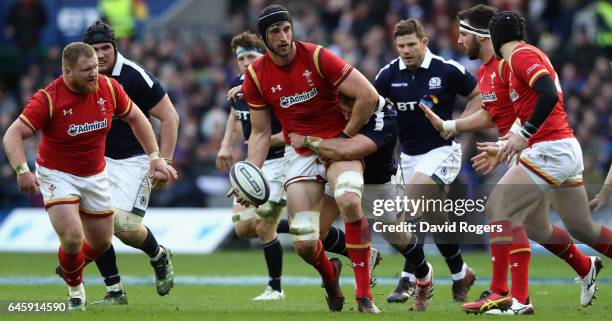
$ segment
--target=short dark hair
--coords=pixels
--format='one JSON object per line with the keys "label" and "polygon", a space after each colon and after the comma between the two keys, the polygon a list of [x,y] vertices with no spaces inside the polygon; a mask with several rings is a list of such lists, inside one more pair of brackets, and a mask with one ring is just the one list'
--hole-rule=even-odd
{"label": "short dark hair", "polygon": [[93,47],[83,42],[72,42],[66,46],[63,50],[62,57],[62,65],[65,67],[73,68],[81,56],[83,56],[87,58],[91,58],[96,57],[96,53]]}
{"label": "short dark hair", "polygon": [[237,47],[242,47],[246,49],[256,49],[262,53],[266,51],[265,46],[260,38],[256,35],[248,31],[245,31],[233,37],[231,41],[231,46],[232,52],[236,51]]}
{"label": "short dark hair", "polygon": [[411,18],[406,20],[402,20],[395,25],[393,37],[394,39],[400,36],[409,35],[415,33],[417,37],[421,39],[425,37],[425,33],[424,29],[422,25],[416,18]]}
{"label": "short dark hair", "polygon": [[460,20],[467,20],[471,26],[480,29],[488,29],[488,25],[491,18],[497,13],[497,9],[487,5],[479,4],[475,6],[457,13],[457,18]]}

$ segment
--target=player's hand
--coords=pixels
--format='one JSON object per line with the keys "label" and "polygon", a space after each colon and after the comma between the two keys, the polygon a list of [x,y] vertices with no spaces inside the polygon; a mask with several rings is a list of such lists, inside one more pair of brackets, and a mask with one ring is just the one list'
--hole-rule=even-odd
{"label": "player's hand", "polygon": [[471,159],[474,170],[478,172],[482,172],[484,175],[488,175],[499,163],[497,159],[497,155],[500,149],[500,148],[496,143],[490,142],[486,142],[482,143],[478,142],[477,145],[477,150],[481,152]]}
{"label": "player's hand", "polygon": [[426,117],[431,123],[434,128],[439,132],[443,132],[443,120],[436,114],[427,106],[421,103],[417,104],[424,113]]}
{"label": "player's hand", "polygon": [[237,192],[236,191],[233,187],[230,187],[230,188],[226,194],[226,198],[227,196],[228,198],[233,196],[236,198],[236,202],[245,207],[248,207],[253,206],[257,208],[258,208],[258,206],[253,204],[244,197]]}
{"label": "player's hand", "polygon": [[150,167],[149,171],[148,176],[154,189],[162,189],[173,183],[178,177],[176,170],[170,165],[166,164],[165,159],[159,158],[150,162]]}
{"label": "player's hand", "polygon": [[288,136],[290,140],[291,144],[292,147],[297,148],[306,148],[305,146],[306,138],[305,136],[295,133],[290,133]]}
{"label": "player's hand", "polygon": [[234,162],[232,153],[232,149],[229,147],[221,147],[217,155],[216,162],[216,168],[222,171],[228,171]]}
{"label": "player's hand", "polygon": [[508,132],[508,133],[499,139],[506,142],[504,146],[501,149],[497,156],[499,162],[506,161],[510,161],[515,155],[518,162],[521,151],[528,147],[528,140],[520,134],[516,134],[512,132]]}
{"label": "player's hand", "polygon": [[451,140],[449,139],[453,138],[454,134],[452,132],[442,131],[441,130],[440,135],[444,140]]}
{"label": "player's hand", "polygon": [[24,192],[28,194],[33,194],[38,193],[38,184],[36,180],[35,175],[30,171],[26,171],[28,172],[22,173],[23,174],[17,176],[17,183],[21,192]]}
{"label": "player's hand", "polygon": [[231,100],[235,101],[238,93],[242,92],[242,85],[238,85],[230,89],[227,94],[227,99],[228,101]]}
{"label": "player's hand", "polygon": [[609,201],[609,197],[612,191],[610,187],[606,186],[604,186],[601,190],[589,203],[589,207],[591,211],[596,212],[605,207]]}

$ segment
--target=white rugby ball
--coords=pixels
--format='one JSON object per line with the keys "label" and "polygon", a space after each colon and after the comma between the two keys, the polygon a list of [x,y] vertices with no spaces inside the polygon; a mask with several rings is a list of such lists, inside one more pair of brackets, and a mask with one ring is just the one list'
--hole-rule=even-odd
{"label": "white rugby ball", "polygon": [[270,194],[270,189],[269,184],[262,171],[254,165],[246,161],[238,161],[230,168],[230,182],[233,188],[238,195],[243,197],[256,206],[262,205],[268,201]]}

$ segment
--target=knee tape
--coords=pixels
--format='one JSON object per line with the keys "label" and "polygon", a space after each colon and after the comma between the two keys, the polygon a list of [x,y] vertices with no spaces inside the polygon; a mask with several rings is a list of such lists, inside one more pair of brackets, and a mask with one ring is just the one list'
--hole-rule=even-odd
{"label": "knee tape", "polygon": [[311,211],[302,211],[304,212],[299,212],[293,215],[290,222],[290,232],[292,235],[294,241],[314,241],[319,239],[319,212]]}
{"label": "knee tape", "polygon": [[363,186],[364,182],[362,174],[354,171],[348,171],[342,173],[337,179],[335,188],[334,193],[334,197],[336,198],[343,194],[347,192],[351,192],[357,194],[361,199]]}
{"label": "knee tape", "polygon": [[272,222],[278,221],[283,212],[285,208],[285,205],[268,201],[264,204],[255,210],[255,214],[261,219]]}
{"label": "knee tape", "polygon": [[141,227],[142,223],[143,217],[130,212],[115,208],[114,211],[114,232],[136,231]]}
{"label": "knee tape", "polygon": [[248,220],[255,217],[256,213],[254,208],[247,208],[243,210],[236,212],[233,214],[232,219],[233,223],[235,224],[239,222]]}

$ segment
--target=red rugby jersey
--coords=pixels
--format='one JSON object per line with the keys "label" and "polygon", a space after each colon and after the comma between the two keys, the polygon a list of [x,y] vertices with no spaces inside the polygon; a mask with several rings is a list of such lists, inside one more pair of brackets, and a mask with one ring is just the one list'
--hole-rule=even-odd
{"label": "red rugby jersey", "polygon": [[477,74],[479,90],[483,104],[483,108],[488,112],[492,120],[495,124],[500,134],[505,135],[509,130],[517,117],[514,111],[509,95],[509,79],[511,73],[507,63],[503,59],[499,60],[494,55],[488,62],[480,66]]}
{"label": "red rugby jersey", "polygon": [[[294,132],[299,134],[326,138],[337,137],[348,123],[342,114],[339,105],[339,96],[338,87],[353,69],[351,65],[321,46],[313,44],[295,41],[296,53],[294,61],[286,66],[277,66],[272,60],[268,53],[254,61],[247,69],[243,86],[244,97],[252,110],[263,109],[271,107],[283,129],[285,141],[289,145],[288,133]],[[313,152],[308,149],[297,149],[298,154],[309,155]]]}
{"label": "red rugby jersey", "polygon": [[83,177],[92,176],[103,171],[106,164],[104,156],[106,136],[111,126],[113,115],[121,117],[128,114],[133,104],[120,85],[113,79],[99,74],[98,79],[99,87],[96,92],[84,95],[75,93],[68,88],[64,82],[62,75],[45,88],[38,91],[30,100],[19,118],[23,122],[35,132],[42,130],[42,139],[39,146],[36,162],[42,166]]}
{"label": "red rugby jersey", "polygon": [[534,110],[538,97],[537,93],[531,87],[538,78],[544,75],[550,75],[556,85],[558,94],[558,101],[549,115],[539,129],[529,140],[529,145],[544,141],[552,141],[567,138],[574,137],[572,131],[567,121],[567,116],[564,110],[563,94],[558,77],[547,56],[536,47],[523,43],[516,47],[512,53],[508,62],[512,72],[512,76],[510,79],[510,97],[513,102],[515,112],[523,125],[529,119]]}

